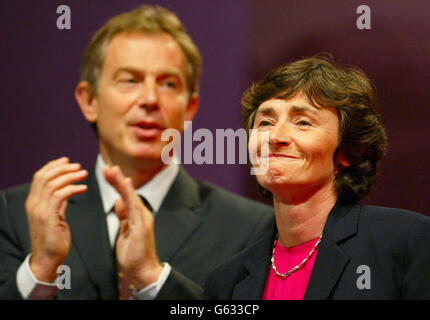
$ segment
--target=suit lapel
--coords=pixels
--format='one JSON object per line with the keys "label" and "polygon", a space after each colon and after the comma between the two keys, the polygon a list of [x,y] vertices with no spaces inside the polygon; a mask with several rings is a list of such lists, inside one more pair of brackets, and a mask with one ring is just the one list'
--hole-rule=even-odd
{"label": "suit lapel", "polygon": [[182,247],[193,232],[197,228],[201,221],[198,215],[198,208],[200,205],[200,197],[197,183],[188,175],[184,169],[180,168],[179,173],[162,204],[160,210],[155,214],[154,224],[156,240],[157,253],[162,261],[169,261],[176,252]]}
{"label": "suit lapel", "polygon": [[[341,249],[341,242],[356,234],[357,230],[360,209],[359,205],[343,206],[337,203],[329,214],[323,233],[323,236],[313,268],[304,299],[313,300],[317,300],[330,298],[330,294],[341,276],[351,258]],[[276,225],[273,232],[270,236],[265,237],[252,248],[249,253],[243,264],[248,273],[244,279],[235,286],[232,297],[233,299],[252,300],[261,299],[270,262],[272,247],[276,232]]]}
{"label": "suit lapel", "polygon": [[329,299],[333,289],[340,278],[348,263],[350,258],[341,248],[340,243],[350,237],[356,234],[360,210],[358,205],[343,206],[337,203],[329,214],[323,233],[323,237],[321,242],[313,268],[304,299],[317,300]]}
{"label": "suit lapel", "polygon": [[276,233],[276,228],[274,228],[274,232],[271,234],[263,238],[250,249],[249,254],[244,261],[243,264],[248,273],[246,277],[234,287],[232,295],[232,300],[261,300],[270,263],[272,246]]}
{"label": "suit lapel", "polygon": [[88,188],[87,192],[81,195],[70,198],[67,213],[67,221],[70,227],[72,236],[72,243],[82,260],[88,272],[90,278],[97,288],[102,299],[117,299],[117,291],[116,274],[114,262],[114,254],[110,246],[107,233],[106,216],[103,208],[99,190],[96,180],[94,169],[91,169],[86,181]]}

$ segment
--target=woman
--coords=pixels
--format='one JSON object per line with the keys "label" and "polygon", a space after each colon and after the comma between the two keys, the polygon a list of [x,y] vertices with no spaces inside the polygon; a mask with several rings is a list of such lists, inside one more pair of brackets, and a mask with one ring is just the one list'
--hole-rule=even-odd
{"label": "woman", "polygon": [[[257,177],[258,183],[265,194],[273,197],[276,224],[273,232],[214,271],[206,282],[206,297],[210,299],[430,299],[430,218],[405,210],[361,205],[357,203],[368,194],[376,178],[376,165],[385,153],[386,137],[377,112],[374,90],[367,76],[357,69],[340,67],[326,59],[317,57],[300,60],[275,69],[246,91],[242,100],[245,129],[252,129],[249,135],[249,152],[260,156],[260,162],[268,161],[268,169]],[[268,146],[268,154],[263,153],[264,145]]]}

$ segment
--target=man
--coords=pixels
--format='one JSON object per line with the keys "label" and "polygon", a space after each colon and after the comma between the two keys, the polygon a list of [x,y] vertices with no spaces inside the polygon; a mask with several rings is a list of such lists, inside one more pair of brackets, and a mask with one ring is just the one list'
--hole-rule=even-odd
{"label": "man", "polygon": [[[134,290],[130,298],[147,299],[192,299],[201,297],[202,287],[209,272],[217,265],[256,240],[270,227],[271,208],[239,197],[203,182],[193,180],[179,165],[162,163],[162,151],[168,142],[160,139],[164,129],[184,130],[184,121],[191,121],[198,109],[198,81],[201,65],[199,51],[185,31],[180,21],[172,12],[159,7],[143,6],[135,10],[115,17],[106,23],[94,36],[85,53],[81,73],[81,82],[77,85],[75,96],[84,116],[93,126],[99,138],[100,153],[93,170],[82,170],[81,165],[64,158],[53,160],[36,172],[30,185],[22,186],[0,193],[0,298],[7,299],[127,299],[126,293],[118,293],[118,285]],[[57,272],[62,264],[70,267],[71,285],[61,290],[56,284]]]}

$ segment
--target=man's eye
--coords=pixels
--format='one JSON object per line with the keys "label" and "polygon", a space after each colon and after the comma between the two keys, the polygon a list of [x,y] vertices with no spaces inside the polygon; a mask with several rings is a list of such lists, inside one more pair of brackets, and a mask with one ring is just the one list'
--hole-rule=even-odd
{"label": "man's eye", "polygon": [[163,84],[165,87],[173,89],[177,88],[177,86],[176,82],[172,81],[164,81]]}
{"label": "man's eye", "polygon": [[128,78],[130,79],[126,79],[120,80],[120,82],[127,83],[136,83],[137,81],[133,78]]}

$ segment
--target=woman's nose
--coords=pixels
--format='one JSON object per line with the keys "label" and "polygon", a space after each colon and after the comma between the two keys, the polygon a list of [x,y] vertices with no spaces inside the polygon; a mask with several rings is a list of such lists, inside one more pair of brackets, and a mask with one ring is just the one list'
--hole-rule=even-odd
{"label": "woman's nose", "polygon": [[280,124],[278,123],[271,131],[269,141],[269,143],[272,147],[277,148],[290,145],[291,143],[291,129],[285,124]]}

